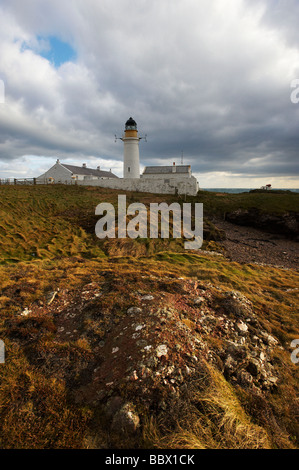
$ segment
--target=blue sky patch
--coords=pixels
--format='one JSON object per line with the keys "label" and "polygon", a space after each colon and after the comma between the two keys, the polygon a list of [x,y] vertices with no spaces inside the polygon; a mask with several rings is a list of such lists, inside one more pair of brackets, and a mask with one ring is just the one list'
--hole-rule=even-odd
{"label": "blue sky patch", "polygon": [[51,36],[46,38],[39,37],[38,40],[44,41],[48,46],[40,51],[41,56],[49,60],[57,68],[64,63],[70,61],[74,61],[76,58],[76,54],[73,48],[67,43],[62,41],[55,36]]}
{"label": "blue sky patch", "polygon": [[62,41],[54,36],[42,37],[44,36],[37,36],[38,45],[35,43],[34,45],[29,43],[24,42],[22,45],[21,50],[24,51],[27,49],[31,49],[37,54],[47,59],[57,68],[65,62],[74,61],[76,60],[76,53],[74,49],[67,43]]}

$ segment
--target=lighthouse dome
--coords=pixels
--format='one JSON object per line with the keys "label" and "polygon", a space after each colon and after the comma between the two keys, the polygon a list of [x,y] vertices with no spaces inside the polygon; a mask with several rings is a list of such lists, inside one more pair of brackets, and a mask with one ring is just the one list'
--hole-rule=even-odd
{"label": "lighthouse dome", "polygon": [[132,129],[137,130],[137,124],[135,120],[131,117],[127,120],[127,121],[125,125],[125,129],[127,130]]}

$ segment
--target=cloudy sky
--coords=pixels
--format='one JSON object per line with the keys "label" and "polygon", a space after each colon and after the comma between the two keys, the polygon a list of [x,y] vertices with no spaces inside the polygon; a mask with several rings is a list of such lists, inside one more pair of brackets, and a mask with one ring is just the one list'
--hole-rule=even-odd
{"label": "cloudy sky", "polygon": [[271,183],[274,187],[299,188],[299,32],[298,28],[299,0],[4,0],[0,0],[0,178],[38,176],[54,164],[57,157],[65,163],[110,169],[122,177],[122,142],[114,139],[114,134],[121,138],[126,120],[131,116],[137,121],[139,134],[148,138],[140,144],[141,165],[181,163],[182,153],[184,163],[189,164],[201,187],[257,187]]}

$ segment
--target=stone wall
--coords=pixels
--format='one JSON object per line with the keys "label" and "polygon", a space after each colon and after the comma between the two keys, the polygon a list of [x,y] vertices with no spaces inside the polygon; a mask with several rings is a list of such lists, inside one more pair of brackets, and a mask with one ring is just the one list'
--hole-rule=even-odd
{"label": "stone wall", "polygon": [[123,179],[91,180],[78,181],[77,184],[88,186],[97,186],[107,188],[124,190],[125,191],[134,191],[167,194],[173,194],[177,191],[178,194],[196,195],[199,189],[197,179],[192,176],[189,178],[183,177],[179,179],[177,178],[155,178],[154,180],[150,178],[132,179]]}

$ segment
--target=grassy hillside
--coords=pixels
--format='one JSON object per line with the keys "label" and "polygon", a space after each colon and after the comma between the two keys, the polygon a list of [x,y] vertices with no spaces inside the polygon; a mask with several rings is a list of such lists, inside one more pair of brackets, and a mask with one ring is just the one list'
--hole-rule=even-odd
{"label": "grassy hillside", "polygon": [[[178,240],[99,240],[94,236],[95,208],[100,201],[116,204],[118,192],[103,189],[60,186],[1,187],[0,192],[1,203],[0,276],[0,337],[6,346],[6,362],[0,365],[0,448],[154,448],[299,448],[298,413],[298,366],[291,362],[291,341],[299,336],[298,307],[298,271],[251,264],[238,264],[206,252],[186,252]],[[218,195],[203,193],[196,197],[212,213],[220,213],[227,208],[258,206],[266,211],[294,210],[297,199],[287,194],[271,200],[272,194]],[[174,198],[147,194],[127,193],[127,202],[171,202]],[[133,433],[123,422],[125,405],[131,407],[139,421]]]}
{"label": "grassy hillside", "polygon": [[[95,235],[94,231],[96,222],[99,217],[95,216],[95,207],[102,202],[110,202],[115,206],[117,214],[117,199],[119,191],[92,187],[54,185],[56,186],[0,186],[0,263],[13,263],[25,260],[62,258],[74,255],[86,258],[102,257],[106,254],[151,254],[160,250],[183,251],[182,241],[174,240],[153,240],[149,239],[133,242],[129,240],[109,242],[109,244],[100,241]],[[202,202],[204,209],[204,216],[215,215],[222,215],[237,208],[248,208],[255,207],[265,212],[278,213],[298,210],[299,195],[295,193],[283,194],[252,194],[248,193],[236,194],[221,194],[203,191],[197,197],[187,197],[186,202]],[[170,195],[154,195],[127,192],[127,205],[136,202],[142,202],[148,206],[152,202],[165,202],[169,204],[174,201],[185,202],[185,197],[176,198]],[[209,222],[211,232],[213,228]]]}
{"label": "grassy hillside", "polygon": [[[1,218],[0,229],[0,263],[15,262],[25,260],[62,258],[74,255],[86,258],[103,257],[107,245],[95,236],[95,225],[99,217],[95,216],[95,207],[102,202],[110,202],[115,206],[117,214],[117,203],[118,191],[93,188],[85,188],[78,186],[69,186],[58,185],[54,186],[13,187],[5,186],[0,187],[1,208],[0,213]],[[128,247],[126,242],[122,243],[119,251],[131,253],[135,250],[142,251],[138,244],[134,244],[129,241]],[[160,196],[141,195],[144,203],[164,201]],[[127,205],[132,202],[139,201],[139,194],[127,193]],[[143,252],[151,250],[151,240],[147,240],[146,247]],[[166,244],[161,241],[158,247],[165,248]],[[117,255],[117,240],[113,250]],[[166,197],[166,201],[171,199]]]}
{"label": "grassy hillside", "polygon": [[299,202],[299,194],[294,192],[287,192],[282,194],[269,191],[265,193],[241,193],[237,194],[219,193],[206,191],[202,191],[194,199],[194,201],[203,202],[205,213],[211,215],[221,215],[241,208],[244,209],[256,208],[266,213],[281,214],[291,211],[298,212]]}

